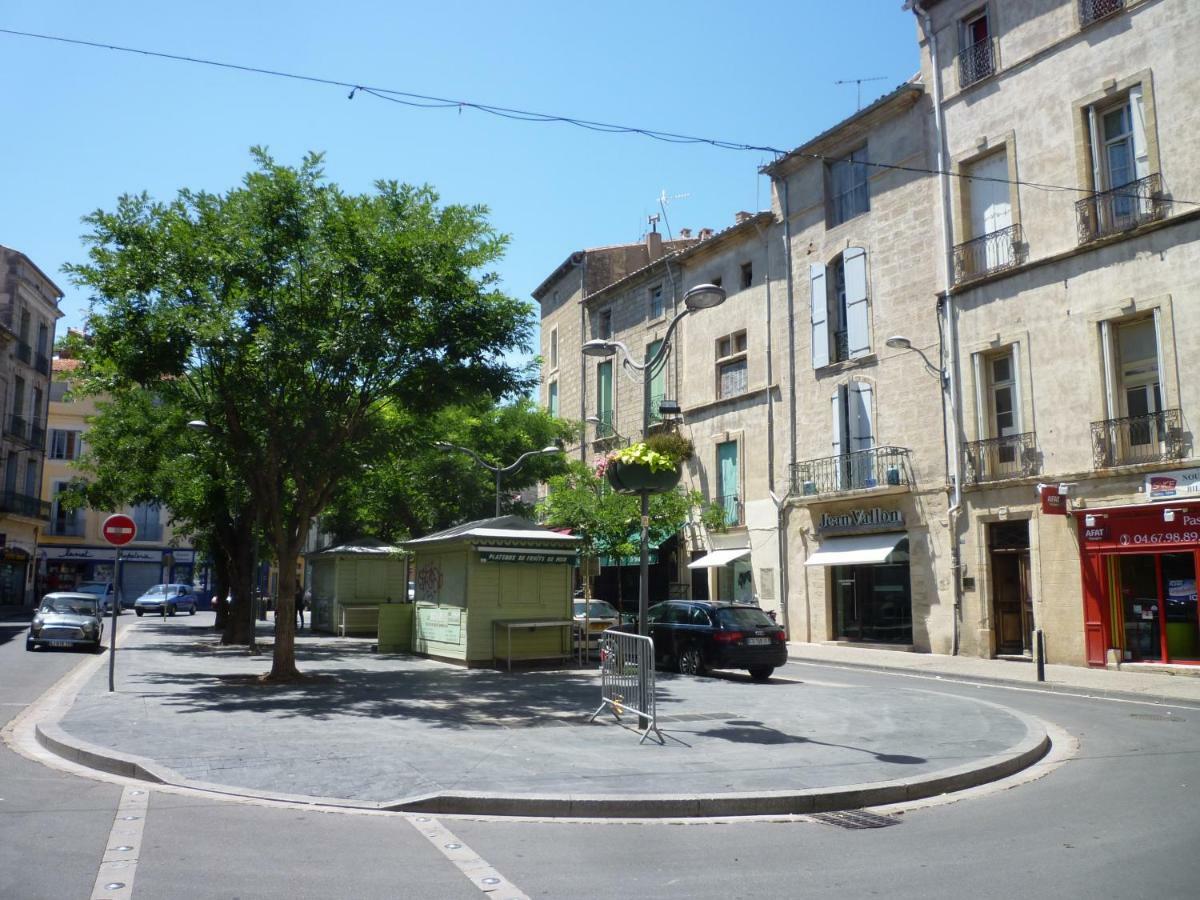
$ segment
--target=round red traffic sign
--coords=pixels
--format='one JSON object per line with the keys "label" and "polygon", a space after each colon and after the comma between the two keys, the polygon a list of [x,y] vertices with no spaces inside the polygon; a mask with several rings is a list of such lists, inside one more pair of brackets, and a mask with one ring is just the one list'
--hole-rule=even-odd
{"label": "round red traffic sign", "polygon": [[130,516],[123,514],[113,514],[106,518],[102,526],[102,535],[107,542],[116,546],[121,546],[130,542],[136,537],[137,529],[136,524]]}

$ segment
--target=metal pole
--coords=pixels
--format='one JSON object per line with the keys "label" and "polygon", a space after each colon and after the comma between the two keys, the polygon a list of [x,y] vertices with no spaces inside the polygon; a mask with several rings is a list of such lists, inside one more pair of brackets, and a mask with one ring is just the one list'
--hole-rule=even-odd
{"label": "metal pole", "polygon": [[501,493],[502,471],[499,467],[495,471],[495,480],[496,484],[495,493],[495,516],[498,518],[501,514]]}
{"label": "metal pole", "polygon": [[1040,628],[1035,630],[1037,674],[1037,682],[1045,682],[1045,643],[1044,632]]}
{"label": "metal pole", "polygon": [[117,618],[118,612],[121,602],[121,551],[119,546],[116,551],[113,604],[111,616],[109,669],[108,682],[108,692],[114,692]]}
{"label": "metal pole", "polygon": [[[649,513],[649,492],[643,491],[641,496],[640,569],[639,575],[638,634],[642,637],[649,636],[648,623],[648,535]],[[650,413],[651,366],[647,364],[643,371],[643,412],[642,435],[644,441],[649,435]],[[644,715],[639,715],[639,727],[643,729],[647,728],[648,718]],[[639,709],[645,711],[645,705],[639,697]],[[639,653],[645,653],[645,644],[639,645]],[[666,342],[662,344],[665,349]]]}

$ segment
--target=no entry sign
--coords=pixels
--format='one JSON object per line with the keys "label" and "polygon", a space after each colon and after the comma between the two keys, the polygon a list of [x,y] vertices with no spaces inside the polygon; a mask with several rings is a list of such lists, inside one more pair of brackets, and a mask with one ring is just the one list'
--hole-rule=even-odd
{"label": "no entry sign", "polygon": [[113,514],[106,518],[102,526],[102,535],[107,542],[115,546],[122,546],[130,542],[136,537],[137,529],[136,524],[132,518],[123,514]]}

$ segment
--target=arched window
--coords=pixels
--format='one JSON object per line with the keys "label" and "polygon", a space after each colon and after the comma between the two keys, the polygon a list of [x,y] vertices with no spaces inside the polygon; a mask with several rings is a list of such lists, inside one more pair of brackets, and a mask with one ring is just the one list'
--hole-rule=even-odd
{"label": "arched window", "polygon": [[870,340],[866,251],[860,247],[849,247],[828,265],[812,264],[810,269],[812,344],[812,361],[814,369],[833,363],[870,354]]}

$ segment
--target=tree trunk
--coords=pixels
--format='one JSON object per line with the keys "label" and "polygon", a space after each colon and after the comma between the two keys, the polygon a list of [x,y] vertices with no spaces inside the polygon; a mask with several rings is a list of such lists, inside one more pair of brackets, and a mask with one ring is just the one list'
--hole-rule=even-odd
{"label": "tree trunk", "polygon": [[221,644],[252,646],[255,638],[255,613],[253,591],[253,584],[252,536],[247,532],[231,551],[230,578],[234,603],[226,620]]}
{"label": "tree trunk", "polygon": [[282,546],[277,546],[278,590],[275,613],[275,635],[272,668],[267,680],[276,681],[291,681],[300,677],[295,661],[296,613],[295,609],[296,561],[307,534],[306,526],[298,539],[281,541]]}

